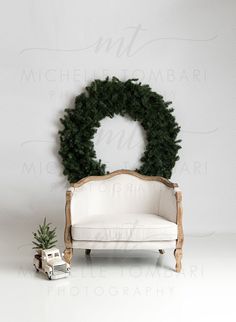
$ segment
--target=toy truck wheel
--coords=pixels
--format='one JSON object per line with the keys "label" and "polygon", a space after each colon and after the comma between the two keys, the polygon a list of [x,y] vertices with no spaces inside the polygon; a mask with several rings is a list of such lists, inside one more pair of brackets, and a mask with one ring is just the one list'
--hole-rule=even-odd
{"label": "toy truck wheel", "polygon": [[91,252],[91,249],[86,249],[85,252],[86,255],[89,256]]}
{"label": "toy truck wheel", "polygon": [[35,263],[34,265],[36,272],[39,272],[39,270],[36,266]]}

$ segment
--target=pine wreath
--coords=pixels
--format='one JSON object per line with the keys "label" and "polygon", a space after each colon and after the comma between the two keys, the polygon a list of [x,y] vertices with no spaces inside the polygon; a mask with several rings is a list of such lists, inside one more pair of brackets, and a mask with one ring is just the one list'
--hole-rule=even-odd
{"label": "pine wreath", "polygon": [[104,80],[95,80],[86,88],[85,92],[76,97],[75,102],[75,107],[72,109],[65,109],[65,116],[60,120],[64,127],[59,133],[60,137],[60,148],[59,153],[61,157],[64,168],[64,173],[68,178],[69,182],[73,183],[87,176],[94,175],[102,175],[106,173],[105,166],[101,161],[96,159],[96,153],[94,148],[93,137],[100,125],[100,121],[107,116],[111,118],[115,115],[128,116],[134,120],[139,122],[145,130],[147,143],[145,152],[141,158],[141,167],[135,171],[145,175],[158,175],[170,179],[172,170],[176,162],[179,158],[177,154],[180,148],[179,143],[181,141],[176,139],[180,128],[176,122],[172,113],[174,109],[169,107],[172,102],[165,102],[162,96],[152,91],[150,87],[137,82],[137,79],[130,79],[124,82],[114,77],[110,80],[108,77]]}

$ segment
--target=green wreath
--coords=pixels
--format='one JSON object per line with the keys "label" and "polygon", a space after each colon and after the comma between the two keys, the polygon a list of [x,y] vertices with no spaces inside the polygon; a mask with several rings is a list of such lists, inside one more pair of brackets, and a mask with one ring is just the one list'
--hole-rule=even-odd
{"label": "green wreath", "polygon": [[60,137],[60,148],[59,153],[61,157],[64,168],[64,173],[68,178],[69,182],[73,183],[87,176],[94,175],[102,175],[106,173],[105,166],[101,161],[96,159],[96,153],[94,149],[93,137],[100,125],[100,121],[107,116],[111,118],[115,115],[128,116],[141,124],[146,133],[146,149],[141,159],[141,167],[135,171],[145,175],[158,175],[170,179],[172,170],[176,162],[179,158],[177,154],[180,148],[179,144],[180,140],[176,140],[180,128],[176,122],[172,113],[174,109],[169,107],[172,102],[165,102],[162,96],[152,91],[148,85],[144,85],[137,83],[137,79],[130,79],[124,82],[114,77],[112,79],[98,80],[93,81],[90,86],[87,87],[85,92],[76,97],[74,109],[66,109],[64,117],[60,120],[64,127],[59,133]]}

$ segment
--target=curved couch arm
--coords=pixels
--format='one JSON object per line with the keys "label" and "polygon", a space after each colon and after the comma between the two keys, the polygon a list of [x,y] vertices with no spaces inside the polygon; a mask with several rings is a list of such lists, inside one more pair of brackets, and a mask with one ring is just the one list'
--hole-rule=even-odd
{"label": "curved couch arm", "polygon": [[68,189],[66,193],[66,198],[65,215],[65,223],[64,236],[64,240],[66,247],[67,248],[71,248],[72,246],[71,226],[71,201],[73,193],[74,188],[72,187]]}
{"label": "curved couch arm", "polygon": [[169,187],[163,186],[160,193],[159,210],[159,215],[172,222],[176,223],[178,227],[178,229],[177,248],[181,248],[183,243],[183,237],[182,216],[182,193],[177,184],[173,184],[173,187]]}
{"label": "curved couch arm", "polygon": [[177,221],[177,210],[176,195],[178,187],[178,185],[176,184],[172,184],[172,186],[167,186],[163,184],[162,185],[160,191],[159,201],[158,210],[158,214],[164,218],[172,222],[176,223]]}
{"label": "curved couch arm", "polygon": [[176,203],[176,221],[178,228],[176,248],[179,249],[181,249],[183,244],[184,238],[182,220],[183,213],[182,202],[182,193],[178,186],[173,190],[175,191]]}

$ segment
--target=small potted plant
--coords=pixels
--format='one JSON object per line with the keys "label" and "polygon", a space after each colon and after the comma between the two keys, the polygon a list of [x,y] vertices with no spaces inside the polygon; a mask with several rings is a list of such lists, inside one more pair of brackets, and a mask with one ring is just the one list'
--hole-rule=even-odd
{"label": "small potted plant", "polygon": [[33,264],[37,272],[40,271],[47,275],[49,279],[56,279],[68,276],[70,271],[70,265],[63,260],[62,259],[59,250],[55,248],[57,240],[56,239],[56,228],[51,229],[50,227],[51,223],[47,223],[44,217],[43,225],[39,225],[38,231],[33,233],[34,238],[33,245],[34,245],[33,249],[36,249],[37,253],[34,257],[34,261]]}
{"label": "small potted plant", "polygon": [[55,247],[56,245],[57,240],[56,239],[56,228],[50,229],[50,227],[51,223],[47,223],[46,221],[46,217],[45,217],[42,225],[39,225],[38,231],[33,233],[33,234],[35,241],[33,241],[34,246],[33,249],[37,249],[36,250],[39,255],[41,255],[42,250],[47,249],[49,249]]}

